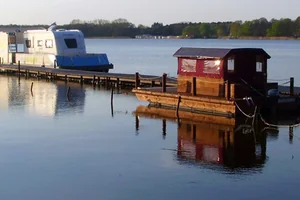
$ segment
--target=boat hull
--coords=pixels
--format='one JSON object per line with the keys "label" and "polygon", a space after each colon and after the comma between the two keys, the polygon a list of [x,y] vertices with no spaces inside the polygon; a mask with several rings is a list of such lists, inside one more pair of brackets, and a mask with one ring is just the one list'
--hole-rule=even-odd
{"label": "boat hull", "polygon": [[234,117],[236,113],[236,108],[234,102],[222,98],[216,99],[204,97],[192,96],[185,95],[174,93],[161,92],[148,90],[139,89],[135,89],[132,91],[140,101],[147,101],[155,106],[172,108],[177,110],[177,106],[179,110],[192,112],[206,114],[229,117]]}

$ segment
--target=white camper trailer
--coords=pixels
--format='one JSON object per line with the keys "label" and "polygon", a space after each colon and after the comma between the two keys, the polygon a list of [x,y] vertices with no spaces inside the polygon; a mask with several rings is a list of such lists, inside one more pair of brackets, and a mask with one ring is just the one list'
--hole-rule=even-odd
{"label": "white camper trailer", "polygon": [[24,33],[24,37],[25,43],[24,52],[34,54],[49,54],[65,56],[79,56],[86,55],[86,49],[85,44],[84,37],[82,32],[78,30],[58,30],[54,31],[42,30],[29,30]]}
{"label": "white camper trailer", "polygon": [[[53,25],[50,28],[42,30],[28,30],[23,33],[17,32],[12,32],[8,33],[4,32],[0,32],[0,54],[1,62],[6,63],[17,63],[19,60],[21,64],[41,66],[44,67],[56,67],[66,69],[70,69],[107,72],[114,67],[109,61],[106,54],[87,54],[86,49],[85,42],[83,33],[79,30],[66,30],[62,29],[54,30]],[[24,48],[17,48],[21,46]]]}

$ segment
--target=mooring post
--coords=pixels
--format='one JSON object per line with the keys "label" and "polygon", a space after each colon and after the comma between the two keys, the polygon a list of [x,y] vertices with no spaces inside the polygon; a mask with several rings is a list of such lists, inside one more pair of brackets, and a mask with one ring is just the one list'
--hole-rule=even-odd
{"label": "mooring post", "polygon": [[18,78],[20,78],[20,61],[18,61]]}
{"label": "mooring post", "polygon": [[197,91],[196,82],[196,77],[193,77],[192,82],[192,95],[195,96],[196,96],[196,89]]}
{"label": "mooring post", "polygon": [[67,94],[68,95],[66,95],[68,100],[69,100],[70,92],[70,87],[68,87]]}
{"label": "mooring post", "polygon": [[290,80],[290,95],[294,95],[294,77],[291,77]]}
{"label": "mooring post", "polygon": [[139,128],[139,117],[136,113],[135,118],[135,126],[137,134],[138,134]]}
{"label": "mooring post", "polygon": [[94,74],[93,79],[92,83],[94,87],[96,84],[96,76]]}
{"label": "mooring post", "polygon": [[137,89],[140,85],[140,77],[138,72],[136,72],[135,75],[135,89]]}
{"label": "mooring post", "polygon": [[33,93],[33,85],[34,83],[32,81],[31,88],[31,93]]}
{"label": "mooring post", "polygon": [[114,116],[113,105],[113,101],[114,89],[114,85],[112,85],[111,90],[111,112],[112,118]]}
{"label": "mooring post", "polygon": [[179,118],[179,109],[181,100],[181,96],[179,94],[178,99],[176,110],[176,114],[178,120]]}
{"label": "mooring post", "polygon": [[120,82],[119,83],[119,78],[117,78],[116,81],[117,90],[119,90]]}
{"label": "mooring post", "polygon": [[162,76],[162,92],[166,92],[166,79],[167,75],[165,72]]}
{"label": "mooring post", "polygon": [[155,81],[153,79],[151,82],[151,87],[154,87],[155,85]]}
{"label": "mooring post", "polygon": [[166,119],[163,119],[162,122],[162,134],[164,140],[166,137]]}
{"label": "mooring post", "polygon": [[293,135],[294,137],[293,132],[293,127],[291,126],[289,126],[289,140],[291,144],[293,141]]}
{"label": "mooring post", "polygon": [[100,81],[101,83],[100,78],[99,76],[97,81],[98,83],[98,87],[100,87]]}

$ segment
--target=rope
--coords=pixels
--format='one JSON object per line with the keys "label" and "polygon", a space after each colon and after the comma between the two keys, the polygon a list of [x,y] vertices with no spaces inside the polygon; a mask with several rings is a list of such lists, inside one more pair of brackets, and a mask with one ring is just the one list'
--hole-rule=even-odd
{"label": "rope", "polygon": [[244,81],[244,84],[248,85],[251,89],[258,93],[259,95],[264,96],[263,94],[249,84],[244,80],[242,79],[241,79],[243,83]]}
{"label": "rope", "polygon": [[267,125],[271,127],[286,128],[292,127],[296,127],[300,125],[300,123],[288,125],[279,125],[273,124],[266,122],[266,120],[261,116],[263,115],[259,114],[260,117],[264,124],[265,123]]}
{"label": "rope", "polygon": [[255,116],[255,112],[253,115],[249,115],[244,112],[238,105],[236,102],[234,102],[236,106],[241,113],[248,118],[254,118]]}
{"label": "rope", "polygon": [[291,82],[289,81],[286,82],[281,84],[280,86],[283,86]]}
{"label": "rope", "polygon": [[273,81],[286,81],[291,79],[268,79],[266,80]]}

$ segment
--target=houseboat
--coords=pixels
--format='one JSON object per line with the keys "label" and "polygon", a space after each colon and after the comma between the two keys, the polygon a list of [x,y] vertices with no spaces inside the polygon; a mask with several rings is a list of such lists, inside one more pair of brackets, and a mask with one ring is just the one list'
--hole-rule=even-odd
{"label": "houseboat", "polygon": [[229,117],[243,115],[251,117],[258,112],[263,112],[275,114],[279,111],[299,111],[299,97],[292,94],[282,95],[278,93],[278,83],[267,83],[267,60],[272,57],[261,48],[241,48],[227,49],[205,48],[189,48],[183,47],[175,52],[174,56],[178,58],[177,83],[177,87],[165,87],[164,81],[162,81],[162,87],[150,88],[135,88],[133,91],[139,100],[150,102],[150,105],[165,107],[206,114],[210,114]]}
{"label": "houseboat", "polygon": [[91,54],[87,53],[83,33],[79,30],[72,30],[56,29],[56,25],[52,24],[48,29],[34,30],[7,32],[0,32],[0,53],[1,63],[15,64],[20,61],[20,64],[25,65],[37,66],[55,68],[81,70],[107,72],[111,69],[113,69],[113,65],[109,61],[107,56],[105,53],[97,54]]}

